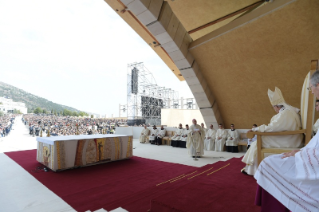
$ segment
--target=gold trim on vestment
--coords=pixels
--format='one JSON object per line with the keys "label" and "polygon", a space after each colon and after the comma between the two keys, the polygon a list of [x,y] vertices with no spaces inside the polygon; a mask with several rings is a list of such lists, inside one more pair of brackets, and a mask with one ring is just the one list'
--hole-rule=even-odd
{"label": "gold trim on vestment", "polygon": [[114,155],[115,159],[116,160],[120,159],[120,151],[121,153],[120,145],[120,141],[118,137],[114,137],[114,141],[115,153],[115,157]]}
{"label": "gold trim on vestment", "polygon": [[51,149],[51,168],[53,171],[54,167],[54,145],[50,145]]}
{"label": "gold trim on vestment", "polygon": [[132,156],[132,138],[130,135],[128,138],[127,152],[126,155],[127,158]]}

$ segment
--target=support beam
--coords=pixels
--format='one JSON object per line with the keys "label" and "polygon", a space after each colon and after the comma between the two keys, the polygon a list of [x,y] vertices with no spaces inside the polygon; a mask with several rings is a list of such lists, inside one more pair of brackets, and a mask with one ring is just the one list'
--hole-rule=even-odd
{"label": "support beam", "polygon": [[192,30],[188,31],[189,34],[191,34],[201,30],[218,23],[232,17],[245,12],[255,8],[259,6],[265,2],[263,0],[258,2],[257,2],[246,7],[236,11],[218,19],[201,26],[198,27]]}

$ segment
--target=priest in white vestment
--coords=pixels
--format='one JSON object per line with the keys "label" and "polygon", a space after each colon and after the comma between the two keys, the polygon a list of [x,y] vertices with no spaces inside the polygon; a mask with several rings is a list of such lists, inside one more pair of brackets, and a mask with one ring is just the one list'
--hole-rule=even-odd
{"label": "priest in white vestment", "polygon": [[151,144],[155,144],[156,136],[158,132],[158,130],[154,124],[153,128],[150,133],[149,140]]}
{"label": "priest in white vestment", "polygon": [[200,125],[198,125],[196,119],[194,119],[192,120],[193,124],[190,128],[190,131],[187,136],[187,143],[186,145],[189,150],[188,151],[189,155],[190,155],[193,157],[199,157],[199,158],[204,155],[204,143],[205,133],[203,129],[202,129]]}
{"label": "priest in white vestment", "polygon": [[223,124],[219,124],[219,128],[216,132],[215,147],[215,151],[216,151],[220,152],[224,150],[224,146],[226,141],[227,133],[227,131],[223,128]]}
{"label": "priest in white vestment", "polygon": [[149,130],[145,124],[144,127],[144,128],[141,133],[140,138],[140,143],[146,143],[147,137],[149,134]]}
{"label": "priest in white vestment", "polygon": [[[319,211],[319,133],[317,133],[305,147],[300,150],[296,150],[280,155],[273,155],[266,158],[261,162],[255,175],[254,176],[261,189],[266,191],[266,195],[263,199],[268,198],[267,202],[272,202],[274,198],[287,208],[288,211],[299,212]],[[315,71],[310,80],[310,88],[313,94],[319,99],[319,71]],[[261,200],[259,203],[264,211],[276,211],[280,212],[280,210],[274,207],[270,208],[271,205],[263,204]],[[255,199],[259,198],[258,193]]]}
{"label": "priest in white vestment", "polygon": [[175,132],[174,136],[171,137],[171,146],[173,147],[177,147],[179,140],[180,142],[181,137],[183,134],[184,129],[183,128],[181,123],[180,122],[179,127]]}
{"label": "priest in white vestment", "polygon": [[162,124],[161,128],[157,133],[155,143],[157,145],[162,145],[162,140],[166,133],[166,130]]}
{"label": "priest in white vestment", "polygon": [[207,130],[204,126],[204,123],[201,123],[201,126],[205,133],[207,133],[208,129]]}
{"label": "priest in white vestment", "polygon": [[[272,106],[277,114],[273,117],[268,125],[262,125],[258,127],[252,129],[252,131],[263,132],[273,132],[292,131],[301,130],[301,119],[299,113],[299,109],[293,107],[287,104],[284,99],[280,89],[276,87],[274,92],[268,89],[268,95]],[[302,146],[302,140],[303,138],[301,134],[296,135],[274,136],[262,136],[262,147],[269,148],[298,148]],[[246,164],[245,168],[241,170],[243,174],[254,175],[256,171],[258,166],[257,155],[257,142],[253,142],[246,153],[242,160]]]}
{"label": "priest in white vestment", "polygon": [[232,129],[228,130],[226,144],[226,148],[227,152],[234,152],[232,153],[238,152],[239,133],[238,132],[235,128],[234,124],[231,124],[231,128]]}
{"label": "priest in white vestment", "polygon": [[190,132],[189,126],[188,124],[184,125],[186,126],[186,129],[183,130],[183,133],[181,137],[180,138],[180,139],[177,144],[177,147],[186,148],[187,137],[189,132]]}
{"label": "priest in white vestment", "polygon": [[[319,118],[314,125],[313,128],[313,134],[315,135],[317,132],[319,128]],[[316,100],[315,108],[318,113],[319,111],[319,100]]]}
{"label": "priest in white vestment", "polygon": [[205,135],[205,141],[204,139],[205,145],[205,150],[210,151],[214,151],[215,149],[215,145],[216,131],[217,130],[213,129],[213,125],[211,123],[210,127],[209,131],[208,129]]}

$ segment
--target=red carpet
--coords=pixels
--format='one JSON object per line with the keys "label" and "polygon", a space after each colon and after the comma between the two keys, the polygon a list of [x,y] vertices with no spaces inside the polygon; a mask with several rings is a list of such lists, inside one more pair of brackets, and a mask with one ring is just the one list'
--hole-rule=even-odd
{"label": "red carpet", "polygon": [[[243,165],[239,159],[233,159],[226,162],[220,162],[199,168],[147,159],[136,157],[126,160],[66,171],[56,173],[52,172],[35,171],[36,167],[41,166],[36,160],[36,150],[22,151],[5,153],[48,188],[78,211],[95,210],[102,208],[110,210],[121,207],[131,212],[137,212],[146,211],[151,208],[152,212],[161,211],[259,211],[258,207],[254,206],[254,199],[256,187],[255,180],[251,177],[243,175],[239,171]],[[220,170],[217,169],[228,164],[231,164]],[[212,174],[207,177],[207,173],[217,171]],[[205,171],[205,173],[197,175]]]}

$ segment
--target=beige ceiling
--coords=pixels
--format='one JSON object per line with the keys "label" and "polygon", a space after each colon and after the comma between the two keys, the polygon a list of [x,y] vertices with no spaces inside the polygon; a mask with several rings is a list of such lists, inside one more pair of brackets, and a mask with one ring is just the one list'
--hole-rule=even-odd
{"label": "beige ceiling", "polygon": [[[211,22],[244,8],[257,2],[260,2],[260,0],[173,0],[167,0],[171,7],[174,13],[178,18],[181,22],[187,31],[190,31]],[[193,34],[190,34],[193,39],[195,40],[212,31],[230,22],[235,19],[238,15],[231,18],[199,31]]]}

